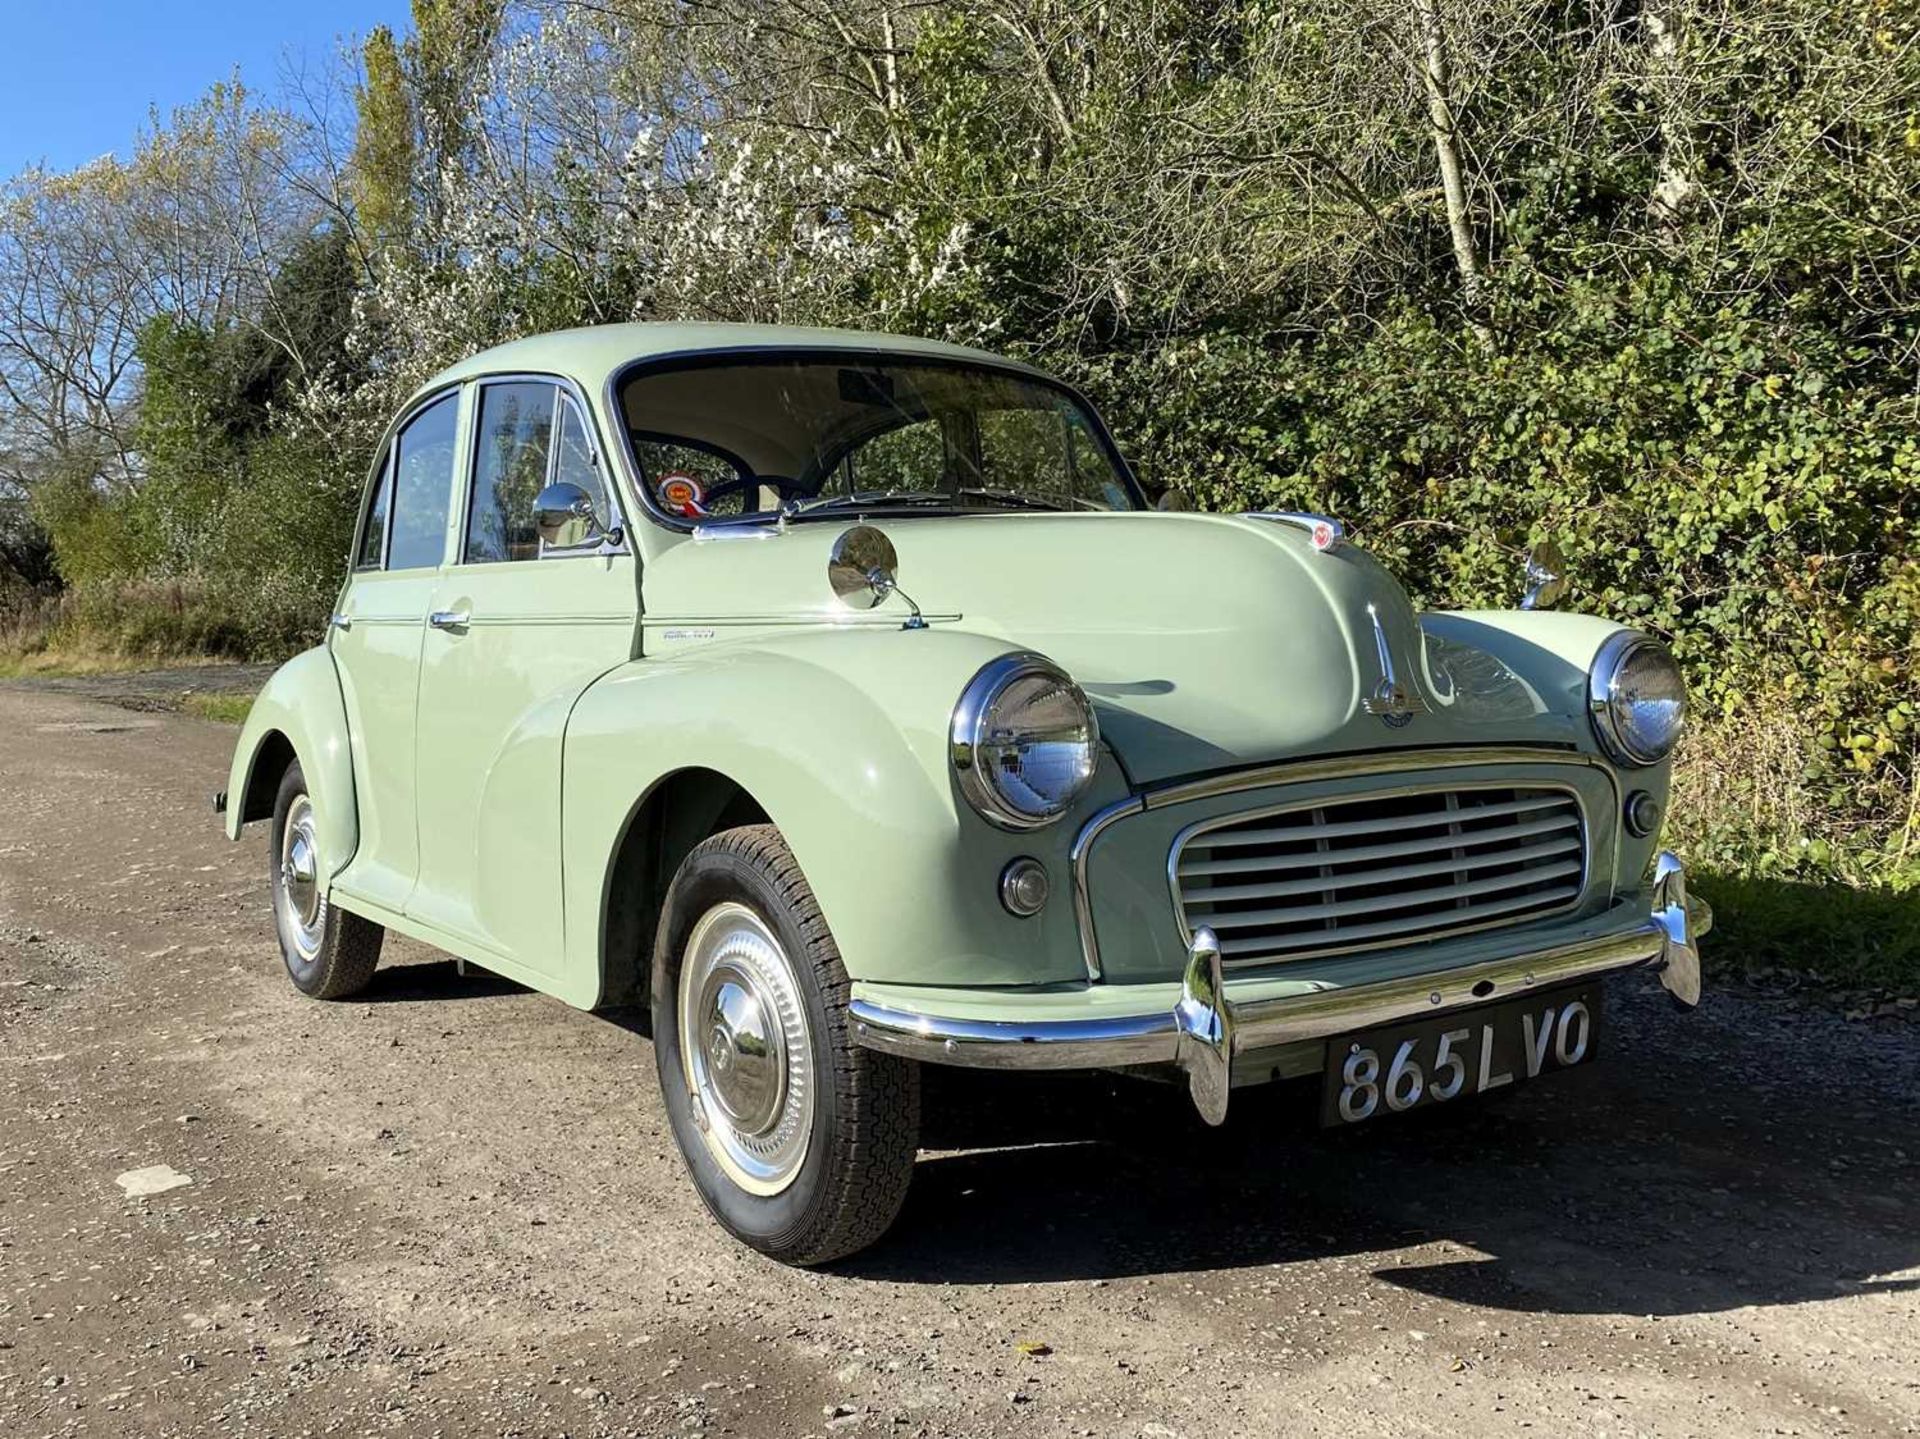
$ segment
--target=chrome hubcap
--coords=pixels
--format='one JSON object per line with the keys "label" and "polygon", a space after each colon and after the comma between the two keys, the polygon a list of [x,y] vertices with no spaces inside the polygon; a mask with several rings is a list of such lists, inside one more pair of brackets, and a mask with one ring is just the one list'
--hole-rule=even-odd
{"label": "chrome hubcap", "polygon": [[807,1153],[813,1112],[814,1075],[804,1009],[789,959],[765,923],[746,906],[731,902],[715,906],[694,926],[681,970],[677,1006],[682,1065],[702,1137],[711,1155],[734,1182],[755,1195],[775,1195],[792,1182]]}
{"label": "chrome hubcap", "polygon": [[308,797],[301,794],[291,804],[282,836],[279,872],[279,903],[293,947],[305,958],[312,958],[318,951],[325,918],[325,903],[319,885],[315,811]]}

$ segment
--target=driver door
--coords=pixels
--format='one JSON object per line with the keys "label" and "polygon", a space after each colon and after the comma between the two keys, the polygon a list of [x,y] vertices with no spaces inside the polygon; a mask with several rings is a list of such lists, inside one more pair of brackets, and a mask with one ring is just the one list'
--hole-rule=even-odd
{"label": "driver door", "polygon": [[561,894],[561,764],[566,723],[576,698],[593,680],[634,656],[638,621],[638,562],[626,537],[560,553],[545,549],[533,526],[533,501],[545,485],[562,480],[585,489],[606,532],[619,533],[622,513],[584,403],[570,387],[547,377],[479,381],[454,561],[439,575],[423,640],[415,747],[419,813],[419,878],[407,913],[485,951],[548,974],[557,972],[564,952]]}

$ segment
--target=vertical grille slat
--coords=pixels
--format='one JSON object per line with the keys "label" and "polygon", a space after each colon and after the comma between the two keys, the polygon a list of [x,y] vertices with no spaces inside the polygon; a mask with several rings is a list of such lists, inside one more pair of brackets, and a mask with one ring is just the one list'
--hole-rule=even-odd
{"label": "vertical grille slat", "polygon": [[1325,801],[1309,807],[1230,818],[1183,835],[1172,864],[1184,924],[1215,928],[1229,963],[1248,964],[1334,953],[1378,943],[1411,944],[1493,924],[1520,923],[1576,905],[1584,883],[1588,839],[1578,799],[1566,789],[1516,786],[1497,788],[1451,788]]}

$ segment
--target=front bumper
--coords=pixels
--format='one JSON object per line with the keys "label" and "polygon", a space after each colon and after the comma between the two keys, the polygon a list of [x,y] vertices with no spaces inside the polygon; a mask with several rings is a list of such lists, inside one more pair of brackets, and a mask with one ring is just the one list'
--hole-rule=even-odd
{"label": "front bumper", "polygon": [[1171,1065],[1185,1072],[1198,1111],[1212,1125],[1224,1121],[1236,1055],[1353,1032],[1505,998],[1533,989],[1634,968],[1652,969],[1678,1001],[1690,1006],[1699,1001],[1701,984],[1697,939],[1712,927],[1711,910],[1701,901],[1688,899],[1683,866],[1670,852],[1656,861],[1651,911],[1642,923],[1619,932],[1488,960],[1444,971],[1242,1003],[1230,999],[1215,936],[1203,927],[1194,937],[1178,1000],[1170,1010],[1099,1017],[1007,1022],[911,1011],[856,997],[850,1005],[857,1041],[865,1047],[926,1061],[983,1068],[1028,1069],[1120,1068]]}

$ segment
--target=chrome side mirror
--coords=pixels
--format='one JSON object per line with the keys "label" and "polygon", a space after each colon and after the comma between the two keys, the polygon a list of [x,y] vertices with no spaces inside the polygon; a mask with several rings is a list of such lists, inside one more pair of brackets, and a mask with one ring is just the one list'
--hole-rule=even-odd
{"label": "chrome side mirror", "polygon": [[1524,579],[1526,587],[1520,605],[1521,610],[1550,609],[1566,596],[1570,587],[1564,555],[1556,543],[1548,538],[1533,546],[1527,551],[1524,560]]}
{"label": "chrome side mirror", "polygon": [[594,510],[590,497],[579,485],[558,481],[542,490],[534,501],[534,523],[540,539],[547,548],[556,549],[574,548],[604,537],[606,533]]}
{"label": "chrome side mirror", "polygon": [[883,531],[868,525],[855,525],[837,537],[829,554],[828,573],[829,584],[838,599],[854,608],[874,609],[897,592],[912,612],[903,627],[909,629],[925,629],[926,623],[913,599],[900,590],[897,581],[898,556],[892,542]]}
{"label": "chrome side mirror", "polygon": [[888,535],[873,526],[859,525],[844,531],[835,541],[829,556],[828,573],[829,584],[838,598],[853,608],[875,608],[897,588],[897,553]]}

